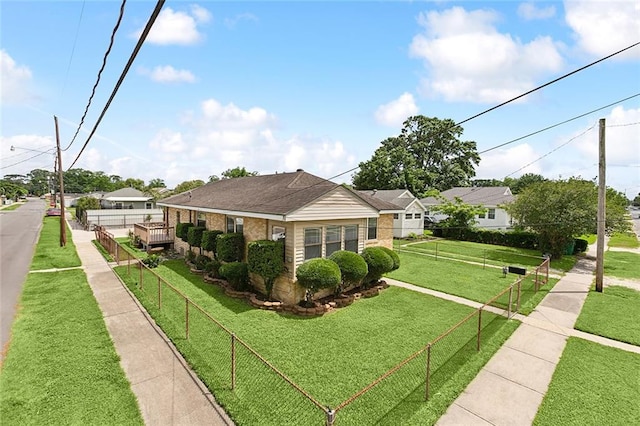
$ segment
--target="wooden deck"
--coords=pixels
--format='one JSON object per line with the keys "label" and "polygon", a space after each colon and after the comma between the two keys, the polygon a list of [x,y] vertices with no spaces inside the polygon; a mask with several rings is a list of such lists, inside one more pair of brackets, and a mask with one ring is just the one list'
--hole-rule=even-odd
{"label": "wooden deck", "polygon": [[168,227],[162,222],[146,222],[142,223],[138,223],[134,224],[134,235],[138,236],[144,247],[149,251],[153,246],[158,245],[170,244],[174,243],[175,235],[175,231],[174,227]]}

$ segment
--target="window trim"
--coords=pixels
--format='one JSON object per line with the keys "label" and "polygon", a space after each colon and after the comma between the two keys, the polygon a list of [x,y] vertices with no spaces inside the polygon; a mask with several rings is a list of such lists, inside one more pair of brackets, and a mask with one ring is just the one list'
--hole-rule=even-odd
{"label": "window trim", "polygon": [[489,208],[488,211],[487,215],[488,219],[495,220],[496,216],[496,209],[494,208]]}
{"label": "window trim", "polygon": [[[207,228],[206,227],[206,213],[202,212],[197,212],[196,217],[196,226],[203,227]],[[202,215],[202,220],[201,218]]]}
{"label": "window trim", "polygon": [[412,220],[413,218],[413,213],[405,213],[405,220]]}
{"label": "window trim", "polygon": [[[377,240],[377,234],[378,228],[377,217],[373,218],[367,218],[367,232],[366,239],[369,240]],[[372,224],[373,221],[373,226]]]}
{"label": "window trim", "polygon": [[[354,251],[347,248],[347,244],[355,241],[355,253],[359,253],[359,225],[357,224],[353,224],[351,225],[343,225],[343,244],[344,250],[349,251]],[[351,239],[347,240],[347,228],[355,228],[355,239]]]}
{"label": "window trim", "polygon": [[[342,250],[343,244],[343,238],[342,225],[328,225],[324,227],[324,256],[326,257],[330,256],[333,252],[337,251]],[[338,239],[336,240],[329,241],[329,229],[337,230]],[[329,248],[330,244],[333,249],[337,245],[337,249],[333,250],[329,254]]]}
{"label": "window trim", "polygon": [[[315,258],[323,258],[323,227],[309,227],[303,229],[303,255],[304,261]],[[317,243],[307,244],[307,231],[319,231],[319,240]],[[319,255],[317,256],[308,257],[308,253],[307,251],[308,247],[314,248],[314,250],[319,249]]]}
{"label": "window trim", "polygon": [[[244,218],[240,216],[233,216],[227,215],[225,221],[225,229],[226,233],[243,233],[244,223]],[[233,230],[230,231],[230,226],[229,220],[231,220],[233,224]],[[240,230],[238,230],[238,225],[240,226]]]}

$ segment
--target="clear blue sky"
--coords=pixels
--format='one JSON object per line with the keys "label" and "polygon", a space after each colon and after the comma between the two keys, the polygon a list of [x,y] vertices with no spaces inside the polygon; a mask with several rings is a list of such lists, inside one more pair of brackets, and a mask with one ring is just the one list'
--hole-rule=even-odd
{"label": "clear blue sky", "polygon": [[[97,131],[75,166],[126,178],[163,179],[169,188],[185,180],[203,179],[239,165],[263,174],[303,169],[327,179],[368,160],[384,138],[400,133],[403,120],[414,113],[459,121],[640,40],[640,1],[530,2],[505,1],[369,2],[211,2],[168,1]],[[1,174],[25,174],[36,167],[52,170],[53,157],[19,149],[10,152],[10,146],[43,150],[55,146],[53,115],[59,116],[62,147],[69,145],[87,103],[120,9],[120,1],[1,1]],[[607,184],[634,197],[640,189],[640,96],[483,155],[476,177],[500,179],[531,172],[554,178],[578,175],[590,179],[597,176],[597,121],[607,119]],[[515,102],[464,124],[463,140],[476,140],[479,152],[589,111],[640,93],[640,46]],[[87,139],[139,37],[156,2],[129,1],[100,84],[80,135],[62,157],[67,169]],[[350,182],[350,173],[335,180]]]}

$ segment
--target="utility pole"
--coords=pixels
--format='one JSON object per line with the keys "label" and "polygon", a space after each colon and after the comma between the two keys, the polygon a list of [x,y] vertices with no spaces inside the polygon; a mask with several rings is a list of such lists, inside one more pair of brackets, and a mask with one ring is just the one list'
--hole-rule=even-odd
{"label": "utility pole", "polygon": [[60,218],[60,246],[63,247],[66,245],[66,224],[65,215],[64,192],[63,171],[60,145],[58,125],[58,121],[56,116],[54,116],[57,150],[57,158],[59,178],[60,198],[60,209],[61,213]]}
{"label": "utility pole", "polygon": [[606,206],[606,185],[605,181],[606,173],[605,142],[605,119],[599,119],[599,147],[598,200],[597,223],[597,241],[596,272],[596,292],[603,292],[604,256],[605,234]]}

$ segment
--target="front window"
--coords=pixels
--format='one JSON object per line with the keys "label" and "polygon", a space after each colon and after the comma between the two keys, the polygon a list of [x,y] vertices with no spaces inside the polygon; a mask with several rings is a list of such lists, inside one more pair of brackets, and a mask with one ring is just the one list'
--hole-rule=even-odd
{"label": "front window", "polygon": [[115,205],[115,209],[123,209],[123,203],[121,202],[116,202]]}
{"label": "front window", "polygon": [[399,219],[399,215],[398,213],[394,213],[393,215],[393,219],[395,220]]}
{"label": "front window", "polygon": [[405,219],[412,219],[413,217],[412,213],[406,213],[405,215]]}
{"label": "front window", "polygon": [[344,250],[353,252],[358,253],[358,225],[349,225],[344,227]]}
{"label": "front window", "polygon": [[483,219],[485,218],[485,213],[482,213],[478,215],[478,218]]}
{"label": "front window", "polygon": [[329,257],[332,253],[341,249],[341,245],[342,239],[341,235],[342,228],[339,226],[327,226],[326,230],[325,243],[325,257]]}
{"label": "front window", "polygon": [[488,218],[491,219],[495,219],[495,208],[494,210],[493,208],[488,210]]}
{"label": "front window", "polygon": [[239,217],[235,217],[227,216],[226,223],[227,233],[242,233],[243,231],[243,218]]}
{"label": "front window", "polygon": [[421,219],[421,213],[415,213],[414,215],[414,219]]}
{"label": "front window", "polygon": [[304,231],[304,256],[305,260],[322,257],[322,228],[305,228]]}
{"label": "front window", "polygon": [[146,202],[145,207],[145,209],[152,209],[153,207],[152,208],[152,203],[150,202]]}
{"label": "front window", "polygon": [[200,227],[206,227],[206,220],[205,213],[201,212],[198,212],[197,215],[197,226]]}
{"label": "front window", "polygon": [[367,225],[367,239],[369,240],[373,240],[377,239],[377,218],[368,218]]}

